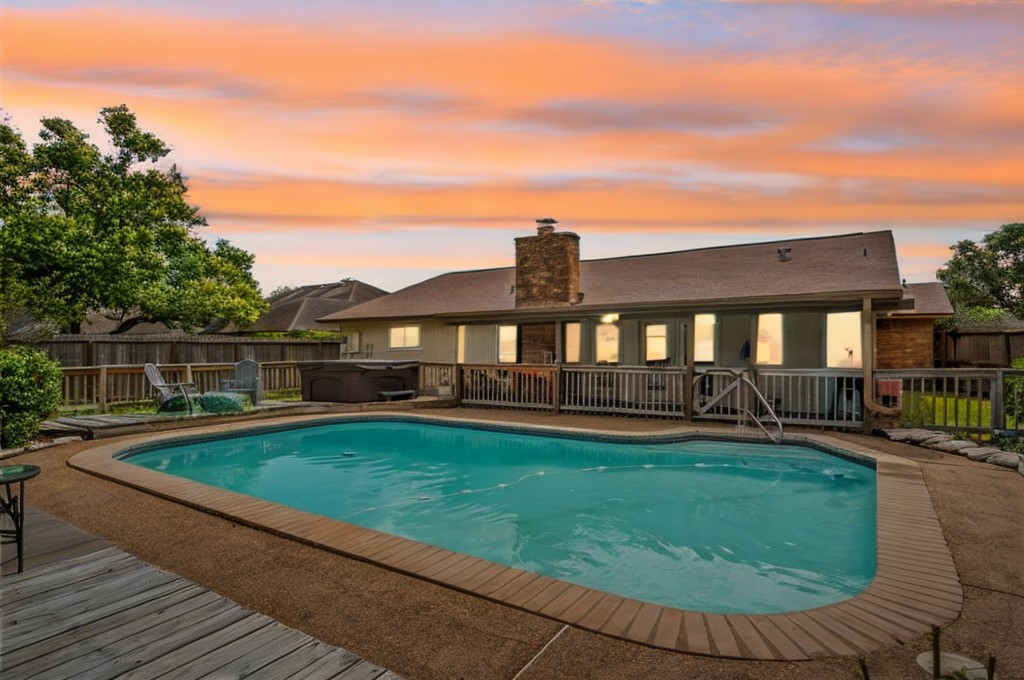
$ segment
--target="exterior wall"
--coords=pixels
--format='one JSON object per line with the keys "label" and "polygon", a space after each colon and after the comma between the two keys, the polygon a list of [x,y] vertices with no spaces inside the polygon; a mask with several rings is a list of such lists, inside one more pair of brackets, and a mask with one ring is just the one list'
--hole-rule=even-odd
{"label": "exterior wall", "polygon": [[556,352],[556,323],[542,323],[522,324],[519,328],[519,336],[520,344],[519,351],[521,363],[552,363]]}
{"label": "exterior wall", "polygon": [[739,356],[744,343],[749,341],[751,345],[751,361],[753,358],[753,354],[756,343],[756,338],[753,334],[753,327],[756,322],[756,315],[747,314],[718,314],[718,320],[716,355],[715,365],[719,366],[744,368],[750,366],[750,360],[744,360]]}
{"label": "exterior wall", "polygon": [[465,326],[465,364],[493,364],[497,362],[497,347],[498,343],[497,328],[496,324],[474,324]]}
{"label": "exterior wall", "polygon": [[877,369],[920,368],[934,368],[934,321],[930,319],[913,319],[879,318],[876,323],[876,361],[875,365]]}
{"label": "exterior wall", "polygon": [[578,302],[579,284],[579,236],[570,232],[554,232],[552,227],[541,226],[536,236],[516,238],[516,272],[515,291],[517,308],[531,308],[570,305]]}
{"label": "exterior wall", "polygon": [[[342,334],[360,333],[360,346],[356,356],[377,359],[416,360],[444,363],[454,363],[456,348],[456,327],[430,321],[416,320],[388,321],[348,322],[341,325]],[[398,325],[420,325],[421,348],[389,348],[389,328]]]}
{"label": "exterior wall", "polygon": [[819,368],[824,365],[825,321],[825,313],[783,313],[783,368]]}
{"label": "exterior wall", "polygon": [[431,322],[421,324],[421,341],[423,346],[421,360],[426,362],[449,363],[455,363],[457,351],[457,327],[450,325]]}

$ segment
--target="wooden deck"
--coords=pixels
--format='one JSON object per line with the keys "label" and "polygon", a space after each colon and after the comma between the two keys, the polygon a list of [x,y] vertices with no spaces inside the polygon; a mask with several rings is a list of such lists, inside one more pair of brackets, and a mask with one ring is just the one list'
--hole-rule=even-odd
{"label": "wooden deck", "polygon": [[240,606],[192,582],[148,565],[127,553],[35,509],[27,516],[26,570],[13,575],[12,550],[4,552],[4,575],[0,582],[0,671],[4,680],[143,678],[230,678],[314,680],[396,680],[398,676],[343,649],[329,645]]}

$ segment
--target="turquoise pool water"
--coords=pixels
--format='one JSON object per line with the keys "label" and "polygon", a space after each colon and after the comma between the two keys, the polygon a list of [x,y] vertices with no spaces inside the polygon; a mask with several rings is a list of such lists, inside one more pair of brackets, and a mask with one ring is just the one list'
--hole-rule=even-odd
{"label": "turquoise pool water", "polygon": [[810,448],[697,440],[638,444],[397,421],[355,421],[183,443],[130,454],[127,462],[601,590],[668,606],[719,613],[774,613],[806,609],[846,599],[862,591],[874,576],[876,484],[873,468]]}

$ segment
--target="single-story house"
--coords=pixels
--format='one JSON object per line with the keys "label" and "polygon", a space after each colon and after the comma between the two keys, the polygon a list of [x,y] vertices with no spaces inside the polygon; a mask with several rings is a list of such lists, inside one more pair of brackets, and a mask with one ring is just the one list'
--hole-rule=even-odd
{"label": "single-story house", "polygon": [[514,267],[447,273],[320,319],[323,323],[335,323],[364,357],[469,365],[540,364],[686,367],[691,375],[707,367],[729,367],[755,371],[763,369],[862,369],[867,383],[874,368],[933,368],[933,320],[953,313],[941,283],[907,285],[901,281],[892,232],[882,231],[580,261],[579,235],[554,229],[555,220],[538,220],[537,234],[516,238]]}
{"label": "single-story house", "polygon": [[346,278],[336,282],[299,286],[268,298],[269,310],[250,326],[242,327],[230,324],[217,331],[222,334],[239,335],[252,335],[257,333],[282,332],[305,330],[337,330],[337,324],[324,324],[317,320],[323,317],[389,294],[383,290],[355,279]]}

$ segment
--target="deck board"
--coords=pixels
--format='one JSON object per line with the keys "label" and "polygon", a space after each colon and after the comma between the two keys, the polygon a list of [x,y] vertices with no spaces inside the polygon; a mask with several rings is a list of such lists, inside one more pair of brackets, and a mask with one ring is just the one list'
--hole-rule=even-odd
{"label": "deck board", "polygon": [[[59,536],[33,543],[57,559],[43,560],[34,555],[36,566],[0,579],[0,640],[0,662],[4,680],[32,680],[59,679],[94,680],[169,677],[235,677],[307,680],[390,680],[398,676],[345,650],[320,641],[243,607],[186,579],[153,567],[101,540],[92,541],[69,529],[64,535],[79,546],[79,554],[66,555]],[[35,531],[60,533],[60,521],[30,508],[28,537]]]}

